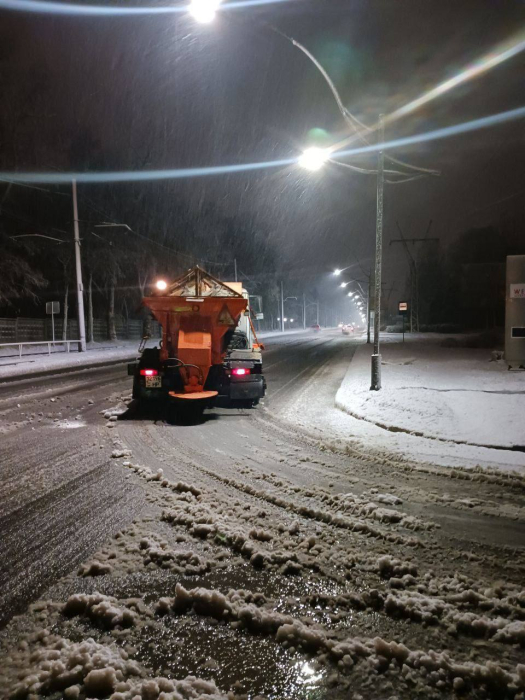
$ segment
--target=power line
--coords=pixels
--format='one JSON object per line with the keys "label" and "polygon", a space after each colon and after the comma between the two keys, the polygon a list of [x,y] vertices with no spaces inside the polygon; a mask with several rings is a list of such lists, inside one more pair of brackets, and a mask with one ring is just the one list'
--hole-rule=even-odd
{"label": "power line", "polygon": [[[327,162],[331,162],[340,166],[360,173],[365,174],[377,175],[378,170],[360,168],[360,167],[339,161],[331,159]],[[386,174],[400,176],[404,176],[407,174],[400,171],[390,170],[384,170],[383,172]]]}
{"label": "power line", "polygon": [[[118,224],[110,221],[111,217],[108,213],[96,205],[91,198],[83,193],[82,198],[87,200],[90,202],[89,206],[105,217],[108,221],[103,222],[102,226],[121,226],[126,227],[128,231],[138,237],[148,241],[152,244],[193,261],[195,260],[213,265],[222,266],[227,266],[231,264],[222,262],[208,260],[189,253],[185,253],[174,248],[161,243],[133,229],[128,224]],[[96,234],[92,234],[100,238],[102,238]]]}
{"label": "power line", "polygon": [[61,229],[54,227],[45,225],[37,224],[33,221],[24,217],[17,215],[5,210],[2,210],[1,215],[14,219],[33,226],[39,226],[50,231],[55,231],[67,235],[67,232]]}
{"label": "power line", "polygon": [[58,243],[62,243],[66,242],[66,241],[52,237],[42,234],[22,234],[14,236],[10,236],[11,239],[15,239],[29,237],[38,237],[47,239],[58,242]]}
{"label": "power line", "polygon": [[[374,130],[363,123],[348,110],[344,105],[337,89],[335,85],[325,69],[310,51],[299,42],[275,27],[270,25],[273,30],[285,38],[305,54],[316,67],[322,75],[330,89],[335,99],[341,113],[346,122],[350,125],[357,135],[365,144],[370,145],[368,140],[358,129],[356,125],[372,134]],[[385,156],[392,162],[416,171],[423,172],[429,175],[439,175],[438,171],[415,166],[395,158],[385,153]]]}
{"label": "power line", "polygon": [[53,194],[62,196],[71,197],[71,195],[67,193],[58,191],[56,190],[52,190],[21,182],[4,179],[0,179],[0,182],[10,185],[15,185],[26,188]]}

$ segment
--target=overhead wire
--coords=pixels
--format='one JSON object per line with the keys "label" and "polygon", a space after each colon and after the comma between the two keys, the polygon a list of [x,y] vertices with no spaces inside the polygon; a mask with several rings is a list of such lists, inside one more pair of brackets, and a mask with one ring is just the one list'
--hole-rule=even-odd
{"label": "overhead wire", "polygon": [[52,190],[34,185],[24,183],[20,182],[15,182],[5,179],[0,179],[0,182],[10,185],[14,184],[21,187],[58,195],[63,196],[71,197],[70,193],[60,192],[56,190]]}
{"label": "overhead wire", "polygon": [[418,174],[420,175],[415,175],[407,177],[403,179],[394,180],[386,179],[384,181],[390,184],[401,184],[407,182],[415,181],[418,180],[423,179],[427,176],[423,174]]}
{"label": "overhead wire", "polygon": [[[373,134],[375,129],[369,127],[362,122],[346,108],[334,83],[326,70],[314,55],[302,44],[294,38],[289,36],[274,26],[270,25],[273,30],[285,38],[306,55],[309,59],[316,67],[323,77],[332,93],[340,111],[347,124],[353,129],[357,137],[361,139],[366,145],[371,145],[368,139],[359,131],[358,127]],[[439,175],[439,171],[432,169],[424,168],[410,164],[395,158],[385,152],[385,158],[396,164],[431,175]]]}
{"label": "overhead wire", "polygon": [[[157,246],[193,261],[196,260],[210,264],[220,266],[227,266],[232,263],[228,263],[208,260],[179,250],[161,243],[133,229],[128,224],[116,224],[107,220],[103,225],[117,226],[117,225],[126,227],[129,232]],[[92,208],[108,220],[112,218],[108,213],[95,204],[91,198],[84,193],[82,193],[81,198],[89,201],[88,207]],[[102,237],[91,232],[95,236],[104,240]]]}
{"label": "overhead wire", "polygon": [[[328,159],[327,163],[328,162],[335,164],[341,167],[345,168],[364,174],[368,174],[377,175],[377,170],[372,169],[368,169],[362,168],[357,166],[332,159]],[[399,171],[385,169],[383,172],[386,174],[403,176],[407,174]]]}

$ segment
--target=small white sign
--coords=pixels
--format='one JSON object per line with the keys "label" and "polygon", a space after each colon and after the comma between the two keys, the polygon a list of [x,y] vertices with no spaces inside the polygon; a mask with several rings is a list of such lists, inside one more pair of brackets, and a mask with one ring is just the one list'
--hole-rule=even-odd
{"label": "small white sign", "polygon": [[60,313],[60,303],[57,301],[53,301],[51,302],[46,302],[46,314],[56,314]]}
{"label": "small white sign", "polygon": [[515,283],[510,285],[510,299],[525,299],[525,283]]}

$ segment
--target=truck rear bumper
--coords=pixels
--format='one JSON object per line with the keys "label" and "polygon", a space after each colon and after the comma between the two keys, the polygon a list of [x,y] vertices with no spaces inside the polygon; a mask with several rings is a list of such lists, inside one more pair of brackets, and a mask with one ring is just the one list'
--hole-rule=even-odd
{"label": "truck rear bumper", "polygon": [[229,387],[229,398],[232,400],[249,400],[263,398],[266,386],[262,375],[257,376],[251,375],[246,377],[241,377],[231,380]]}

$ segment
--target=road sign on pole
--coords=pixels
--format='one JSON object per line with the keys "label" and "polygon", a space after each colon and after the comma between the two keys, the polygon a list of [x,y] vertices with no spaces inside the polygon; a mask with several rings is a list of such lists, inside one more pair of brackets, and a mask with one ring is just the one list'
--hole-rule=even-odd
{"label": "road sign on pole", "polygon": [[52,338],[53,342],[55,341],[54,318],[54,314],[60,313],[60,302],[56,301],[46,302],[46,314],[51,314],[52,326]]}
{"label": "road sign on pole", "polygon": [[408,313],[408,303],[406,302],[399,302],[398,305],[398,312],[402,317],[402,323],[403,331],[402,329],[403,339],[403,344],[405,340],[405,317]]}

